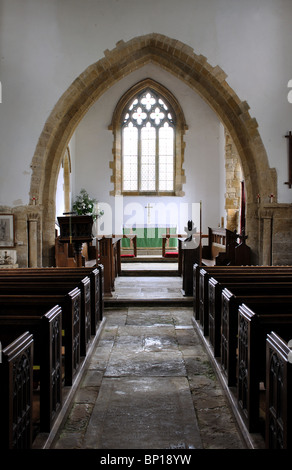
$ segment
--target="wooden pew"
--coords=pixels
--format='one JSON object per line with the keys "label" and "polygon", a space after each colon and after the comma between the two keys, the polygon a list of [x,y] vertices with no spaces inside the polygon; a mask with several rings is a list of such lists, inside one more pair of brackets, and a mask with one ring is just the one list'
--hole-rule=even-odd
{"label": "wooden pew", "polygon": [[79,283],[75,279],[71,280],[68,278],[64,279],[55,277],[57,275],[43,275],[30,273],[17,275],[15,272],[14,274],[0,275],[0,294],[24,294],[28,293],[41,295],[66,294],[77,285],[81,293],[81,313],[79,321],[80,325],[80,352],[81,356],[85,356],[87,351],[88,346],[91,339],[91,307],[90,284],[90,280],[86,275]]}
{"label": "wooden pew", "polygon": [[[95,335],[97,333],[99,322],[101,322],[103,317],[104,311],[104,265],[99,264],[94,267],[85,267],[72,269],[65,268],[60,271],[63,275],[72,277],[75,276],[87,276],[90,278],[91,288],[91,299],[92,317],[91,321],[92,335]],[[55,272],[59,272],[59,268],[39,268],[42,270],[53,270],[55,274]]]}
{"label": "wooden pew", "polygon": [[[194,303],[195,317],[203,331],[204,336],[209,336],[210,343],[213,348],[216,357],[220,355],[221,345],[221,336],[220,332],[221,326],[221,294],[224,287],[235,288],[239,288],[241,283],[241,288],[245,289],[248,285],[250,293],[259,287],[266,289],[264,283],[272,282],[272,288],[276,285],[276,281],[284,288],[284,282],[292,282],[292,272],[291,268],[275,269],[268,267],[247,267],[239,268],[235,267],[213,268],[199,268],[199,280],[198,277],[198,267],[194,265],[194,274],[195,296]],[[212,272],[217,279],[211,277]]]}
{"label": "wooden pew", "polygon": [[[95,335],[98,329],[99,323],[102,321],[104,309],[103,266],[99,265],[94,267],[70,268],[39,268],[36,272],[40,272],[44,275],[50,273],[56,274],[65,279],[69,278],[73,280],[75,278],[76,280],[84,278],[86,276],[88,276],[90,280],[91,302],[91,334]],[[1,276],[0,279],[1,282]]]}
{"label": "wooden pew", "polygon": [[[178,275],[183,275],[183,268],[184,264],[183,255],[183,250],[182,245],[186,237],[181,234],[163,234],[162,237],[162,257],[172,257],[177,258],[178,262]],[[171,252],[167,253],[166,248],[167,240],[171,238],[177,238],[178,245],[177,252]]]}
{"label": "wooden pew", "polygon": [[[27,275],[52,276],[53,280],[62,279],[62,281],[69,280],[78,284],[83,282],[83,279],[89,278],[90,282],[90,294],[91,302],[90,300],[91,312],[91,334],[95,335],[97,331],[99,322],[102,320],[104,308],[103,279],[103,265],[99,265],[95,267],[67,268],[56,268],[52,267],[48,268],[19,268],[12,270],[6,269],[0,270],[0,283],[2,277],[11,276]],[[89,292],[84,292],[84,296],[89,295]],[[87,286],[87,281],[85,283]],[[81,288],[83,287],[81,283]]]}
{"label": "wooden pew", "polygon": [[[227,231],[227,233],[225,228],[219,228],[215,229],[215,228],[208,227],[208,244],[202,247],[202,264],[204,265],[211,266],[216,264],[216,258],[221,252],[225,257],[226,249],[226,245],[228,242],[226,239],[226,235],[228,236],[232,234],[232,232]],[[234,243],[237,242],[235,238]],[[234,238],[232,235],[232,239]]]}
{"label": "wooden pew", "polygon": [[[92,325],[92,334],[96,335],[98,322],[102,321],[104,310],[104,267],[102,264],[98,264],[94,267],[70,268],[38,268],[38,271],[47,271],[51,272],[51,270],[55,273],[62,273],[62,275],[73,277],[74,276],[82,278],[86,276],[90,277],[91,287],[91,299],[93,299],[92,304],[92,314],[93,318]],[[30,273],[32,268],[28,268],[28,270]]]}
{"label": "wooden pew", "polygon": [[163,234],[161,235],[162,241],[162,258],[167,257],[167,255],[172,256],[170,257],[178,258],[179,256],[179,248],[180,250],[179,244],[176,251],[171,252],[167,253],[166,250],[167,241],[171,239],[172,238],[182,238],[182,235],[180,234]]}
{"label": "wooden pew", "polygon": [[[128,249],[132,246],[133,253],[131,254],[123,254],[121,248],[122,248],[120,245],[120,258],[127,257],[137,257],[137,235],[135,234],[130,234],[124,235],[126,234],[122,235],[113,235],[114,238],[127,239],[129,240],[129,248],[124,248],[127,249]],[[117,273],[120,274],[120,273],[121,272]]]}
{"label": "wooden pew", "polygon": [[1,417],[0,436],[0,447],[2,450],[13,449],[30,449],[32,446],[32,393],[33,371],[33,336],[28,332],[24,332],[21,336],[17,337],[14,333],[10,338],[7,337],[2,339],[2,363],[0,366],[0,413]]}
{"label": "wooden pew", "polygon": [[39,306],[38,311],[29,310],[28,314],[24,314],[20,305],[20,310],[16,309],[5,313],[0,312],[0,340],[5,342],[6,340],[14,335],[21,335],[27,330],[33,335],[34,343],[33,359],[34,381],[36,384],[40,383],[40,432],[50,432],[53,424],[62,406],[62,311],[59,306],[55,306],[47,312],[43,314]]}
{"label": "wooden pew", "polygon": [[49,311],[48,310],[56,305],[60,306],[62,310],[62,316],[63,342],[65,350],[65,385],[71,386],[75,375],[80,365],[80,328],[81,306],[81,294],[80,289],[76,288],[65,294],[46,294],[36,294],[32,292],[24,294],[15,294],[16,290],[10,294],[2,294],[0,289],[0,312],[6,314],[16,310],[26,315],[30,312],[39,312],[40,309]]}
{"label": "wooden pew", "polygon": [[[282,292],[284,294],[290,293],[292,278],[287,276],[283,277],[279,276],[266,276],[262,275],[259,277],[251,275],[249,276],[241,276],[240,273],[237,277],[235,274],[232,282],[220,282],[216,279],[211,277],[208,282],[208,296],[206,299],[206,292],[205,292],[203,301],[201,301],[200,308],[200,317],[204,334],[209,335],[210,343],[214,350],[214,354],[219,357],[220,353],[221,343],[222,313],[223,306],[222,293],[225,287],[227,288],[235,294],[247,295],[248,294],[253,295],[266,293],[269,288],[273,291],[278,288],[278,293]],[[288,282],[280,280],[283,279]]]}
{"label": "wooden pew", "polygon": [[[224,278],[224,275],[226,278],[241,275],[248,275],[252,274],[260,276],[261,275],[278,275],[276,276],[292,275],[292,266],[223,266],[213,266],[209,267],[205,266],[199,266],[198,264],[194,264],[193,268],[194,274],[193,276],[194,282],[193,288],[194,292],[194,297],[198,298],[200,294],[199,288],[201,272],[205,276],[206,282],[205,286],[208,287],[208,281],[212,276],[216,279],[220,280]],[[196,311],[197,303],[194,306],[194,311]],[[198,295],[195,294],[198,290]]]}
{"label": "wooden pew", "polygon": [[[280,272],[279,270],[275,275],[270,269],[255,270],[251,268],[241,269],[228,267],[226,272],[224,267],[222,271],[217,272],[209,269],[201,268],[199,272],[198,280],[194,279],[195,288],[196,290],[194,304],[194,309],[196,312],[196,317],[202,326],[205,335],[208,335],[209,331],[209,308],[208,299],[210,298],[215,301],[221,301],[221,294],[220,289],[230,284],[239,282],[248,284],[261,282],[269,279],[274,279],[276,275],[278,280],[285,280],[289,275],[292,281],[292,270],[290,274],[286,271]],[[213,274],[217,282],[215,286],[209,282]],[[219,292],[213,293],[214,288]]]}
{"label": "wooden pew", "polygon": [[238,359],[237,398],[238,406],[249,432],[260,432],[261,428],[260,421],[260,383],[266,382],[266,336],[273,330],[282,336],[292,338],[292,297],[288,303],[276,304],[268,304],[258,305],[252,310],[244,304],[240,305],[238,311]]}
{"label": "wooden pew", "polygon": [[281,336],[273,331],[267,335],[266,342],[266,435],[265,437],[267,449],[291,449],[292,445],[292,432],[291,428],[292,422],[291,399],[292,371],[292,367],[290,355],[291,351],[287,343],[292,338],[288,335]]}
{"label": "wooden pew", "polygon": [[194,264],[197,264],[200,258],[200,254],[201,248],[199,245],[196,249],[181,249],[182,255],[182,267],[181,265],[183,281],[182,287],[184,292],[184,295],[189,296],[193,296],[193,268]]}
{"label": "wooden pew", "polygon": [[[81,323],[80,352],[82,356],[86,355],[88,345],[91,339],[91,335],[95,335],[98,329],[100,320],[102,320],[104,308],[104,272],[102,264],[95,267],[81,268],[21,268],[13,270],[0,270],[0,293],[1,291],[1,280],[12,277],[16,279],[20,277],[23,282],[28,276],[28,280],[34,282],[35,287],[39,284],[40,280],[47,280],[48,286],[52,287],[54,282],[57,283],[56,292],[60,290],[62,286],[72,287],[77,284],[81,290],[81,302],[82,312]],[[37,282],[35,282],[35,276],[38,276]]]}
{"label": "wooden pew", "polygon": [[[292,267],[286,267],[255,266],[235,267],[231,266],[225,267],[201,267],[195,264],[193,268],[194,304],[194,313],[195,317],[203,331],[205,336],[209,335],[211,344],[216,351],[216,357],[218,354],[218,342],[214,337],[215,332],[221,324],[220,313],[216,317],[215,312],[221,307],[221,292],[224,287],[233,284],[242,283],[249,284],[271,280],[277,279],[277,281],[292,279]],[[212,274],[215,278],[211,282]],[[217,325],[214,324],[217,319]]]}
{"label": "wooden pew", "polygon": [[260,304],[269,307],[273,302],[279,306],[286,302],[292,301],[291,286],[287,291],[289,295],[279,294],[276,286],[273,290],[270,285],[264,293],[264,289],[261,294],[255,295],[241,295],[239,294],[235,295],[226,288],[222,291],[222,304],[221,327],[221,365],[223,373],[226,377],[228,386],[232,386],[236,385],[236,372],[237,356],[236,352],[237,346],[238,320],[238,311],[239,305],[243,303],[252,309],[256,309]]}
{"label": "wooden pew", "polygon": [[104,290],[105,294],[111,294],[111,292],[115,290],[115,279],[121,270],[120,263],[120,242],[121,238],[115,237],[102,237],[97,239],[98,249],[98,264],[102,264],[104,267]]}
{"label": "wooden pew", "polygon": [[[241,281],[248,272],[252,273],[261,274],[259,278],[263,285],[266,279],[273,284],[268,285],[269,289],[268,293],[261,298],[261,296],[249,295],[254,291],[265,289],[262,284],[259,290],[255,283],[256,275],[251,276],[251,284],[247,285],[249,281],[245,279],[245,283],[238,288],[247,294],[241,301],[246,303],[245,308],[250,308],[257,316],[261,312],[260,328],[262,333],[261,338],[265,338],[265,333],[271,329],[287,332],[287,321],[292,335],[291,325],[292,303],[291,278],[292,266],[286,266],[218,267],[206,267],[194,266],[194,285],[198,286],[198,273],[202,269],[210,270],[215,277],[215,283],[219,272],[232,274],[232,278],[235,290],[237,285],[242,284]],[[233,337],[234,345],[234,355],[233,357],[235,361],[233,370],[235,378],[234,382],[230,381],[224,365],[220,368],[232,393],[233,387],[236,384],[236,392],[238,395],[238,409],[240,409],[248,428],[255,429],[253,421],[257,420],[258,407],[256,403],[258,399],[258,381],[263,380],[263,358],[261,361],[261,374],[257,378],[252,368],[247,367],[251,364],[256,367],[257,362],[264,353],[257,353],[255,358],[255,354],[251,346],[253,353],[248,355],[247,350],[248,345],[255,345],[247,340],[248,336],[246,327],[241,327],[236,330],[230,329],[230,323],[224,326],[220,324],[219,329],[219,340],[221,343],[221,330],[223,333],[223,343],[227,337],[228,339],[223,349],[224,361],[221,357],[221,364],[226,360],[228,365],[228,355],[230,352],[228,341]],[[248,385],[248,381],[243,372],[252,378],[249,391]],[[238,318],[235,307],[233,318],[238,323]],[[225,283],[221,279],[222,283],[221,288],[228,290]],[[252,320],[251,335],[254,335],[254,323]],[[248,365],[244,365],[243,357],[249,360]],[[248,392],[252,399],[249,403],[247,396]],[[194,313],[196,313],[195,299],[194,297]],[[270,289],[274,290],[273,296]],[[284,330],[279,329],[284,325]],[[251,412],[256,408],[256,413]],[[242,363],[240,369],[238,363]],[[241,280],[239,273],[242,273]],[[279,308],[282,310],[279,315]],[[239,279],[235,281],[235,277]],[[284,294],[288,291],[288,295]],[[285,314],[287,318],[283,318]]]}
{"label": "wooden pew", "polygon": [[193,283],[194,311],[194,315],[197,320],[199,320],[199,318],[200,286],[199,288],[200,280],[200,273],[204,271],[205,283],[204,289],[208,288],[208,282],[211,276],[217,278],[217,275],[223,274],[240,273],[262,273],[279,274],[292,273],[292,266],[202,266],[197,263],[194,263],[193,268]]}
{"label": "wooden pew", "polygon": [[61,267],[70,267],[72,268],[77,267],[73,244],[60,242],[60,236],[56,236],[55,239],[55,260],[56,266]]}
{"label": "wooden pew", "polygon": [[[41,306],[49,306],[56,299],[56,295],[51,293],[51,287],[53,287],[52,291],[57,292],[60,283],[64,285],[64,277],[70,278],[72,285],[76,285],[76,280],[83,280],[85,271],[91,277],[92,271],[94,274],[94,280],[97,287],[98,298],[97,309],[102,315],[103,311],[103,267],[101,264],[98,269],[88,268],[75,268],[70,275],[66,267],[62,272],[57,268],[36,268],[36,270],[20,268],[20,270],[13,270],[13,276],[11,270],[1,271],[0,288],[3,292],[3,283],[5,286],[5,291],[6,295],[1,296],[0,305],[0,310],[6,305],[6,309],[10,310],[10,315],[17,306],[17,302],[20,309],[21,320],[22,324],[28,320],[24,318],[26,310],[32,311],[32,303],[38,312]],[[68,346],[68,340],[70,337],[70,328],[64,328],[65,352],[65,385],[71,385],[74,375],[78,368],[80,359],[80,316],[81,294],[80,289],[75,289],[79,291],[79,308],[75,308],[76,318],[72,322],[76,329],[73,328],[71,355]],[[40,285],[43,281],[50,284],[49,294],[41,295],[36,294],[20,295],[22,296],[15,295],[15,288],[18,283],[18,291],[27,292],[32,292],[32,289],[43,292],[43,286]],[[13,289],[11,296],[7,295],[8,290]],[[51,277],[52,274],[53,281],[48,278],[48,270]],[[62,290],[62,292],[61,297],[64,301],[65,297]],[[71,370],[73,374],[70,374],[70,362],[72,362]],[[0,325],[2,325],[4,320],[0,318]],[[43,387],[42,390],[49,389],[48,387]],[[53,274],[52,269],[58,272]],[[7,318],[5,318],[6,326],[7,328]],[[45,423],[43,418],[40,423]],[[42,426],[42,430],[46,429]]]}
{"label": "wooden pew", "polygon": [[100,290],[99,299],[100,316],[100,320],[102,320],[104,312],[104,266],[101,264],[97,264],[97,268],[99,273],[99,292]]}
{"label": "wooden pew", "polygon": [[245,239],[240,243],[237,242],[239,235],[225,228],[214,228],[208,227],[208,245],[202,247],[202,264],[209,265],[213,264],[222,266],[233,265],[237,266],[250,264],[250,248],[245,243]]}

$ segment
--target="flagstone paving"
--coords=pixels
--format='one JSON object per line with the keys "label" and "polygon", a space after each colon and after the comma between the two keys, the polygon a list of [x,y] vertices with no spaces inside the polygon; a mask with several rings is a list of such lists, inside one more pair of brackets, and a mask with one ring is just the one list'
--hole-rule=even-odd
{"label": "flagstone paving", "polygon": [[105,311],[106,323],[90,359],[81,384],[74,398],[69,415],[51,447],[57,449],[244,449],[245,445],[243,441],[225,395],[217,379],[207,354],[192,323],[192,307],[154,307],[140,307],[110,308]]}

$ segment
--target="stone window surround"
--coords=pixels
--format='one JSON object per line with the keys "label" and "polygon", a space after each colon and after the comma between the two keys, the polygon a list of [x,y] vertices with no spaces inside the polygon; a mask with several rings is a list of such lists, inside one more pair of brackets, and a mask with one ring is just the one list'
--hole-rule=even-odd
{"label": "stone window surround", "polygon": [[[187,127],[182,109],[180,105],[172,93],[159,83],[149,78],[139,82],[129,89],[120,99],[114,111],[112,121],[108,130],[112,130],[114,138],[113,147],[113,161],[109,163],[112,170],[112,175],[111,180],[114,184],[114,190],[109,193],[114,196],[123,194],[122,187],[122,171],[121,124],[121,116],[125,108],[131,99],[145,89],[148,88],[152,89],[164,98],[171,106],[175,114],[175,119],[176,123],[175,130],[175,161],[174,190],[171,194],[163,192],[158,192],[154,195],[161,196],[184,196],[183,185],[186,180],[183,165],[185,144],[183,140]],[[131,196],[142,195],[138,192],[131,192]],[[148,195],[148,192],[143,192],[143,195]]]}

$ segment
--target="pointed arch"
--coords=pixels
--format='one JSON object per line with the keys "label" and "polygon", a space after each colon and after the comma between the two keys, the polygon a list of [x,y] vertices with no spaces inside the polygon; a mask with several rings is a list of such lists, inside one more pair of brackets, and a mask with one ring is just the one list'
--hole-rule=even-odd
{"label": "pointed arch", "polygon": [[185,181],[185,176],[183,167],[184,157],[184,145],[183,138],[187,127],[183,111],[179,103],[173,94],[164,86],[150,78],[147,78],[137,83],[124,93],[117,104],[112,117],[112,121],[109,128],[113,132],[114,138],[113,154],[114,158],[110,165],[113,171],[112,180],[114,182],[115,188],[111,195],[117,195],[122,194],[122,149],[121,126],[121,120],[124,110],[135,97],[146,90],[153,90],[168,103],[174,115],[175,127],[175,154],[174,177],[174,188],[170,195],[174,195],[180,196],[184,195],[183,188]]}
{"label": "pointed arch", "polygon": [[[111,86],[125,76],[149,62],[155,63],[186,83],[205,100],[217,115],[230,134],[237,148],[241,161],[246,187],[248,220],[248,210],[252,207],[258,193],[264,193],[267,189],[277,196],[277,192],[275,170],[269,168],[266,152],[257,128],[257,121],[250,116],[248,103],[240,100],[235,93],[226,82],[226,75],[219,66],[212,67],[204,56],[195,54],[192,48],[177,40],[155,33],[133,38],[127,42],[120,41],[113,50],[104,52],[104,57],[84,70],[59,99],[44,126],[32,160],[32,173],[30,191],[30,198],[36,196],[46,215],[43,219],[43,238],[44,264],[49,262],[49,252],[54,243],[55,199],[55,189],[61,160],[68,143],[78,124],[94,102]],[[249,227],[251,231],[257,230],[255,224]],[[251,240],[257,240],[254,232]]]}
{"label": "pointed arch", "polygon": [[65,212],[69,212],[70,210],[70,203],[71,185],[71,181],[70,177],[71,171],[71,160],[70,151],[69,147],[67,147],[64,155],[62,163],[64,175],[64,206]]}

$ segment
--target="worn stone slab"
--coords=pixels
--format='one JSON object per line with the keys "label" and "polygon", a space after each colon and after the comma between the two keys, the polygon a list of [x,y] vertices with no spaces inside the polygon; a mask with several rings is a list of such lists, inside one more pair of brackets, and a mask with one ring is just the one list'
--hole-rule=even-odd
{"label": "worn stone slab", "polygon": [[118,378],[104,378],[83,442],[83,447],[91,449],[188,449],[202,448],[200,435],[194,410],[188,382],[185,377],[120,377]]}
{"label": "worn stone slab", "polygon": [[160,353],[153,353],[149,356],[145,355],[136,355],[130,354],[122,356],[113,356],[111,363],[108,366],[105,375],[107,377],[132,376],[168,376],[172,375],[181,376],[186,376],[186,371],[183,359],[175,354],[168,352],[162,352]]}
{"label": "worn stone slab", "polygon": [[163,325],[167,325],[184,326],[189,325],[193,330],[192,321],[193,309],[187,307],[183,308],[179,307],[168,307],[167,309],[163,308],[155,307],[140,308],[131,307],[128,309],[127,324],[128,325],[159,326]]}
{"label": "worn stone slab", "polygon": [[128,298],[143,299],[152,299],[156,298],[160,299],[181,298],[183,297],[182,290],[182,281],[179,276],[175,277],[172,276],[168,277],[139,277],[139,283],[137,283],[137,277],[125,277],[121,276],[116,279],[114,297],[120,299]]}
{"label": "worn stone slab", "polygon": [[105,376],[129,376],[133,375],[146,376],[168,376],[172,375],[181,376],[186,376],[185,364],[180,350],[179,350],[174,327],[159,327],[159,335],[157,329],[149,326],[140,327],[128,325],[119,329],[119,333],[116,339],[115,346],[111,353],[105,374]]}

